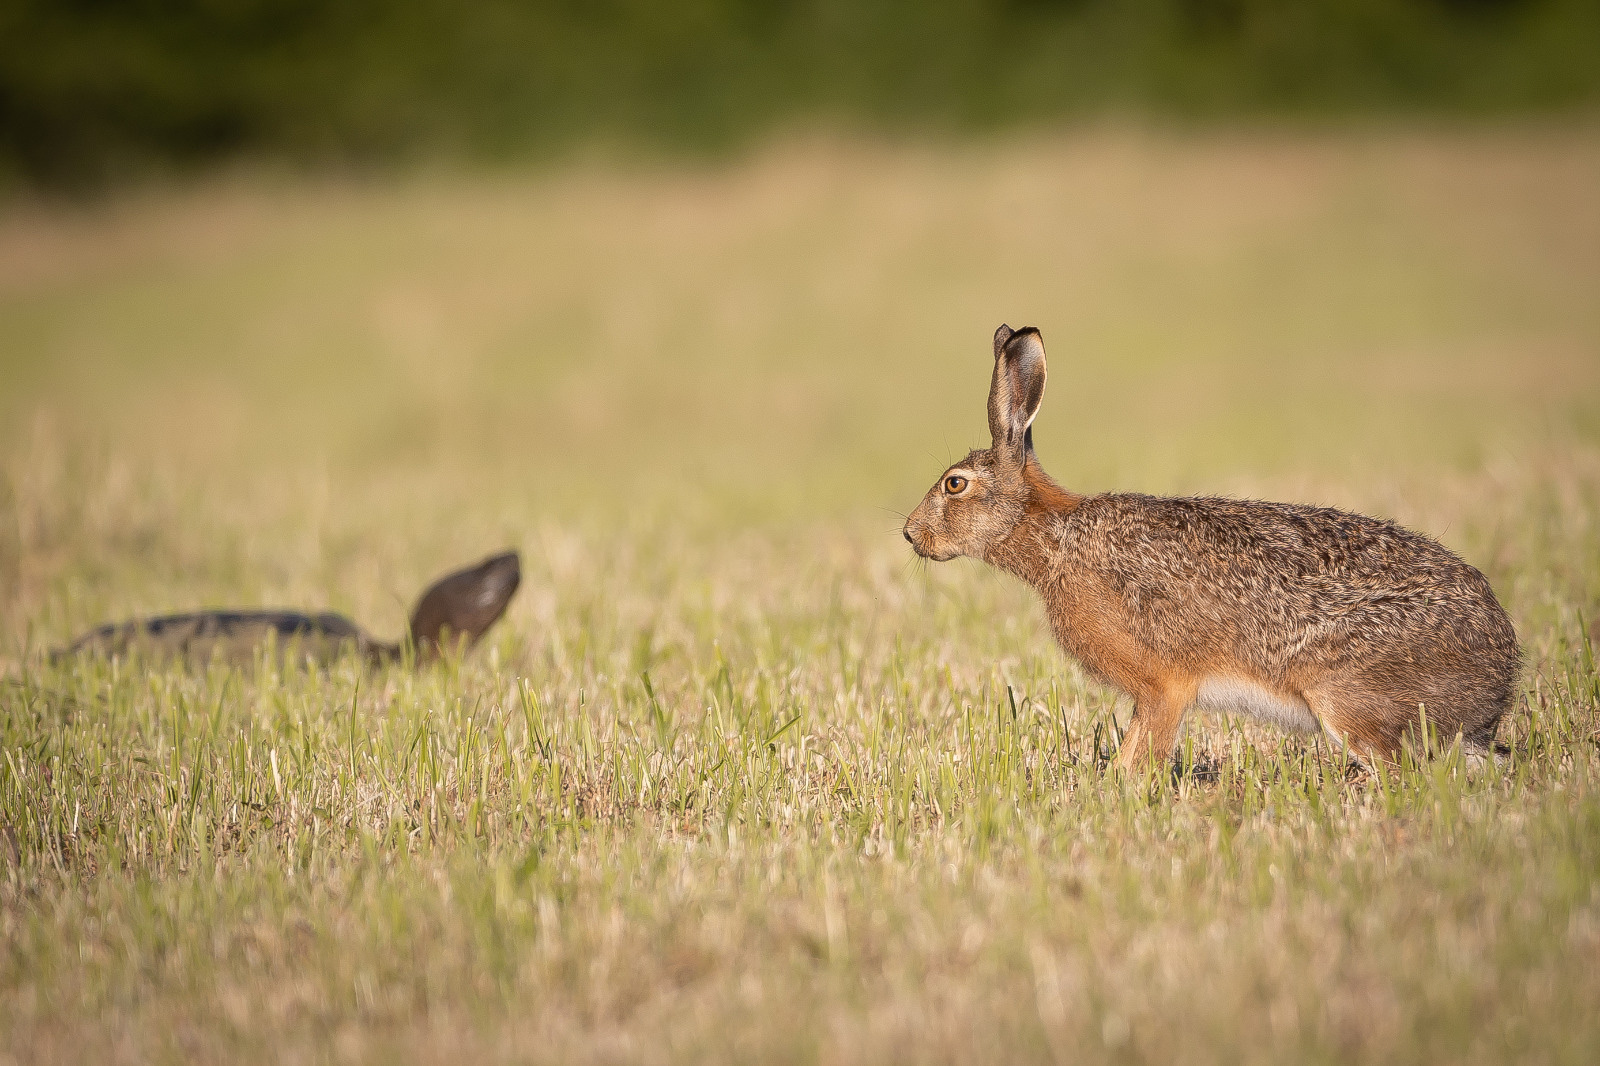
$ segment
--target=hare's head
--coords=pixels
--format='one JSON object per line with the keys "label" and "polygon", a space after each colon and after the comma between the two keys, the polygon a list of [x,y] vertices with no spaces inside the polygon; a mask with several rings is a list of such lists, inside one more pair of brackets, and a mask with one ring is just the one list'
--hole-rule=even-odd
{"label": "hare's head", "polygon": [[984,559],[990,546],[1005,540],[1027,511],[1031,487],[1026,472],[1033,451],[1031,426],[1040,406],[1046,383],[1045,351],[1038,330],[1030,326],[1016,331],[1002,324],[994,336],[995,365],[987,409],[993,444],[987,450],[976,450],[945,471],[908,519],[902,532],[918,554],[941,562],[961,555]]}
{"label": "hare's head", "polygon": [[430,659],[455,642],[463,639],[469,648],[500,618],[520,583],[520,561],[517,552],[511,551],[488,558],[476,566],[449,574],[428,588],[419,600],[412,616],[411,636],[420,657]]}

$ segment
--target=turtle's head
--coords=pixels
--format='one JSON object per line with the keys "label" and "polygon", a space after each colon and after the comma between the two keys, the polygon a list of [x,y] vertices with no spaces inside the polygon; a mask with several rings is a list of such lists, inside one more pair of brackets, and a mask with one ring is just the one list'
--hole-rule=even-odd
{"label": "turtle's head", "polygon": [[520,583],[520,559],[514,550],[490,557],[473,567],[446,575],[425,591],[412,614],[411,635],[419,659],[426,660],[436,657],[442,649],[462,640],[469,649],[503,613]]}

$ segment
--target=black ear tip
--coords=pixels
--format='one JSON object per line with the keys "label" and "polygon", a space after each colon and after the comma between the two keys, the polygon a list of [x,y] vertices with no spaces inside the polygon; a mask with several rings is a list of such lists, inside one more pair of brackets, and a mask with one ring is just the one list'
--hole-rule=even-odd
{"label": "black ear tip", "polygon": [[999,326],[994,335],[993,345],[996,358],[1003,351],[1005,346],[1013,336],[1014,331],[1007,325],[1003,323]]}
{"label": "black ear tip", "polygon": [[[1026,348],[1036,348],[1041,355],[1043,351],[1042,336],[1037,328],[1032,326],[1027,326],[1010,332],[1008,337],[1003,346],[997,341],[997,356],[1002,349],[1018,355]],[[1027,344],[1031,338],[1032,344]]]}

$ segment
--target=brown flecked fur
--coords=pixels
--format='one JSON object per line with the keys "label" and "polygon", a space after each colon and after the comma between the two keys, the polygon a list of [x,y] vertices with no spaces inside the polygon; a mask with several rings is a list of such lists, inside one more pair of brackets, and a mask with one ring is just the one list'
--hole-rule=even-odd
{"label": "brown flecked fur", "polygon": [[[209,610],[103,625],[83,635],[66,647],[51,653],[54,659],[81,654],[122,655],[137,650],[145,654],[205,661],[215,657],[238,660],[251,658],[258,647],[271,641],[307,660],[324,664],[351,652],[376,664],[402,659],[405,644],[377,641],[344,616],[332,613],[309,614],[279,610]],[[470,648],[503,613],[520,582],[520,561],[516,552],[505,552],[439,579],[424,592],[412,614],[409,641],[419,661],[427,662],[458,641]]]}
{"label": "brown flecked fur", "polygon": [[1185,712],[1197,704],[1249,713],[1295,728],[1321,728],[1364,760],[1393,759],[1424,720],[1446,743],[1459,734],[1468,753],[1488,754],[1520,673],[1521,655],[1513,628],[1483,575],[1434,540],[1391,522],[1323,507],[1218,498],[1163,498],[1137,494],[1075,495],[1051,481],[1032,450],[1031,424],[1042,400],[1047,367],[1038,330],[1000,328],[995,337],[995,369],[989,404],[992,445],[948,469],[905,523],[904,534],[919,554],[939,561],[965,554],[1017,575],[1042,596],[1056,640],[1093,675],[1133,697],[1135,712],[1117,760],[1124,769],[1171,756]]}

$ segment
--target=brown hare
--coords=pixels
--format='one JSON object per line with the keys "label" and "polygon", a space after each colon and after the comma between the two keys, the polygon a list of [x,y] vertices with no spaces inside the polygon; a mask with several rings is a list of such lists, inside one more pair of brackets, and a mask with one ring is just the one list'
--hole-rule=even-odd
{"label": "brown hare", "polygon": [[[350,652],[376,664],[401,660],[406,642],[379,642],[343,615],[325,612],[314,614],[280,610],[210,610],[102,625],[51,654],[57,660],[80,654],[118,655],[137,650],[145,654],[204,661],[214,657],[248,660],[259,646],[274,639],[312,663],[329,663]],[[517,552],[509,551],[488,558],[474,566],[445,575],[426,590],[413,610],[408,639],[418,661],[428,662],[459,641],[470,648],[503,613],[520,583],[520,561]]]}
{"label": "brown hare", "polygon": [[1429,537],[1371,517],[1320,507],[1218,498],[1162,498],[1136,494],[1077,495],[1058,486],[1043,470],[1033,450],[1031,429],[1047,383],[1045,351],[1039,331],[1001,326],[994,337],[995,366],[987,407],[993,445],[948,468],[910,516],[902,532],[919,555],[942,562],[960,555],[980,559],[1024,579],[1042,597],[1056,639],[1090,674],[1132,696],[1136,706],[1116,761],[1124,769],[1171,757],[1184,715],[1192,707],[1244,714],[1293,730],[1323,730],[1363,761],[1392,760],[1423,723],[1447,743],[1457,735],[1469,755],[1488,755],[1520,674],[1521,656],[1513,626],[1481,573]]}

